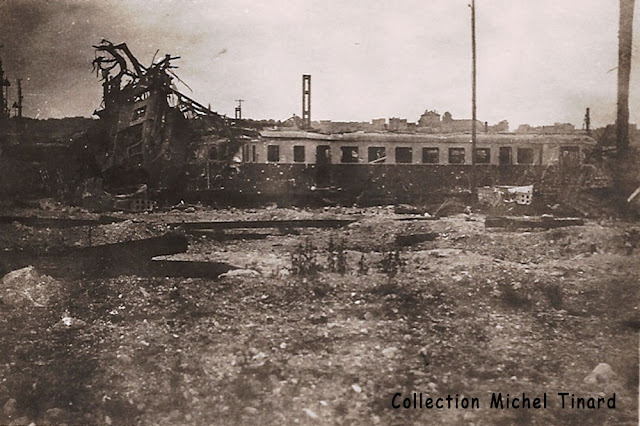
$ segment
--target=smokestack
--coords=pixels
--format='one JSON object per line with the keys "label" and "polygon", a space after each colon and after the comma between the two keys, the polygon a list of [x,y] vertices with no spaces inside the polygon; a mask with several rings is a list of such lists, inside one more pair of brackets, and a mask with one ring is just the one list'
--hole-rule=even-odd
{"label": "smokestack", "polygon": [[307,129],[311,128],[311,75],[305,74],[304,73],[302,81],[302,114],[303,126]]}
{"label": "smokestack", "polygon": [[587,133],[591,132],[590,131],[590,108],[586,108],[586,111],[584,121],[584,126]]}

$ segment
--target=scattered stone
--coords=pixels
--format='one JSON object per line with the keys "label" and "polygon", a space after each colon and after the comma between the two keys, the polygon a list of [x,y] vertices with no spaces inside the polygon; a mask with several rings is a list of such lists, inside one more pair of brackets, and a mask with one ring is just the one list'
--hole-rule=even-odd
{"label": "scattered stone", "polygon": [[61,291],[61,284],[52,277],[38,273],[32,265],[24,268],[10,272],[2,278],[0,292],[0,297],[4,303],[16,307],[27,307],[32,306],[39,307],[43,307],[47,305],[53,296]]}
{"label": "scattered stone", "polygon": [[468,422],[470,422],[474,420],[477,416],[475,413],[470,412],[466,412],[463,417],[464,420]]}
{"label": "scattered stone", "polygon": [[315,412],[307,408],[304,408],[303,410],[310,418],[314,419],[318,419],[319,417]]}
{"label": "scattered stone", "polygon": [[315,315],[315,314],[310,316],[310,322],[315,325],[320,324],[324,324],[328,323],[328,318],[326,314],[322,313],[323,314]]}
{"label": "scattered stone", "polygon": [[360,393],[362,392],[362,388],[358,385],[353,383],[352,388],[355,392]]}
{"label": "scattered stone", "polygon": [[602,383],[606,383],[612,380],[615,374],[612,369],[610,365],[605,363],[599,363],[594,369],[584,380],[585,383],[590,384]]}
{"label": "scattered stone", "polygon": [[9,397],[9,393],[7,387],[0,383],[0,404],[1,404],[6,401]]}
{"label": "scattered stone", "polygon": [[59,408],[53,408],[46,410],[43,419],[45,423],[52,424],[59,424],[64,422],[65,411]]}
{"label": "scattered stone", "polygon": [[258,361],[259,361],[263,360],[268,357],[266,355],[264,352],[260,352],[258,353],[251,358]]}
{"label": "scattered stone", "polygon": [[396,347],[388,347],[390,348],[385,348],[382,352],[383,356],[388,357],[386,358],[391,358],[395,356],[398,350]]}
{"label": "scattered stone", "polygon": [[252,269],[236,269],[229,271],[222,274],[218,277],[221,278],[246,277],[255,277],[260,276],[259,272]]}
{"label": "scattered stone", "polygon": [[290,277],[291,273],[288,269],[284,268],[279,270],[277,275],[282,278]]}
{"label": "scattered stone", "polygon": [[428,250],[427,252],[430,256],[438,258],[444,258],[453,256],[457,256],[461,254],[462,250],[458,249],[448,249],[444,248],[446,249],[436,249]]}
{"label": "scattered stone", "polygon": [[253,415],[257,414],[258,412],[258,410],[256,408],[252,407],[245,407],[243,411],[248,414]]}
{"label": "scattered stone", "polygon": [[35,426],[35,423],[31,422],[29,418],[25,416],[16,419],[9,423],[9,426],[29,426],[33,425]]}
{"label": "scattered stone", "polygon": [[15,399],[11,398],[7,400],[3,407],[4,414],[8,417],[12,417],[15,414],[17,410],[17,402]]}
{"label": "scattered stone", "polygon": [[88,324],[86,322],[80,319],[75,318],[71,317],[67,314],[63,316],[61,320],[55,324],[52,328],[55,331],[60,331],[77,330],[84,327]]}

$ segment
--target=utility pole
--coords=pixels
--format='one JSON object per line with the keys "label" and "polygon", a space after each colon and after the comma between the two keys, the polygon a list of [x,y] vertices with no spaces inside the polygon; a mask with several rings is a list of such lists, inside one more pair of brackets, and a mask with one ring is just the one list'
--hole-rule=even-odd
{"label": "utility pole", "polygon": [[22,79],[17,79],[17,90],[18,94],[17,105],[17,116],[20,120],[22,118],[23,102],[22,86],[21,83]]}
{"label": "utility pole", "polygon": [[235,119],[237,120],[241,120],[242,118],[242,102],[244,102],[244,100],[242,99],[236,99],[236,102],[238,102],[238,106],[235,109]]}
{"label": "utility pole", "polygon": [[16,124],[18,135],[19,141],[22,141],[23,125],[22,114],[23,108],[23,104],[22,83],[21,85],[22,79],[17,79],[17,94],[18,92],[17,102],[15,103],[17,111],[17,120]]}
{"label": "utility pole", "polygon": [[472,136],[471,140],[472,144],[471,151],[471,181],[472,189],[471,187],[472,194],[475,194],[477,190],[476,179],[476,139],[477,135],[476,122],[477,118],[476,103],[476,45],[475,22],[475,0],[472,0],[471,6],[471,20],[472,52]]}
{"label": "utility pole", "polygon": [[[2,64],[2,60],[0,56],[0,119],[7,118],[9,117],[8,98],[8,88],[10,85],[9,81],[5,78],[3,69]],[[0,48],[3,47],[1,44]]]}
{"label": "utility pole", "polygon": [[629,94],[631,63],[632,49],[632,42],[633,20],[635,0],[620,0],[619,33],[619,48],[618,83],[617,88],[618,92],[617,111],[616,130],[617,150],[620,159],[624,158],[629,146]]}

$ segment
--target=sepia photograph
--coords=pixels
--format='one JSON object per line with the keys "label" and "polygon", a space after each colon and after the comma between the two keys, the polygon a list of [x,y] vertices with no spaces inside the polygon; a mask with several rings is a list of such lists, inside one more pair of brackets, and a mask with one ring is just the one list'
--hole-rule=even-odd
{"label": "sepia photograph", "polygon": [[305,0],[0,0],[0,425],[635,425],[639,424],[640,283],[640,53],[640,9],[635,0]]}

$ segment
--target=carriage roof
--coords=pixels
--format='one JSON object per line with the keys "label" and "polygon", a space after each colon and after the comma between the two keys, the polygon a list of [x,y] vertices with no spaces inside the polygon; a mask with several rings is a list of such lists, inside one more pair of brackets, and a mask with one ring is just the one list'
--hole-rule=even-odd
{"label": "carriage roof", "polygon": [[[467,133],[437,134],[406,133],[372,132],[362,132],[331,134],[325,134],[295,130],[266,130],[259,133],[263,139],[314,140],[329,142],[358,142],[399,143],[441,143],[458,144],[471,142],[471,135]],[[522,144],[567,144],[596,145],[596,141],[592,137],[585,133],[576,132],[567,134],[519,133],[477,133],[477,142],[482,144],[493,143]]]}

